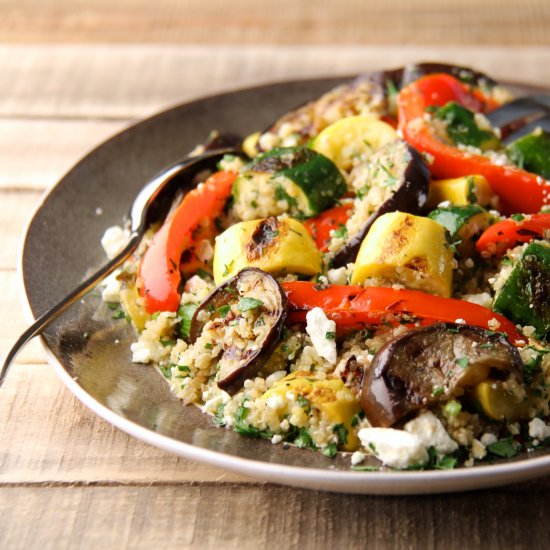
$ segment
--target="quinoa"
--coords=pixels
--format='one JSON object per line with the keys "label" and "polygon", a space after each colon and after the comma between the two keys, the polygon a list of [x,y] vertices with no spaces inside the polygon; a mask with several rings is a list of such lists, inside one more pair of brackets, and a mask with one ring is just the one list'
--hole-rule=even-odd
{"label": "quinoa", "polygon": [[[466,466],[498,456],[511,456],[518,445],[524,450],[543,445],[549,430],[550,349],[533,324],[511,323],[491,309],[529,243],[513,246],[499,257],[495,247],[449,260],[453,275],[452,298],[464,300],[465,312],[445,320],[460,327],[468,324],[467,305],[489,311],[482,327],[487,333],[516,330],[523,340],[517,342],[522,370],[497,371],[487,367],[486,377],[453,389],[443,401],[435,398],[446,389],[440,388],[387,427],[379,428],[365,412],[365,383],[393,342],[426,324],[426,316],[398,309],[399,299],[383,308],[379,321],[348,322],[346,315],[359,290],[350,284],[358,263],[332,267],[333,256],[397,190],[380,176],[380,156],[376,148],[357,148],[353,142],[345,145],[350,169],[343,172],[349,194],[334,204],[352,204],[346,223],[330,231],[324,252],[318,252],[323,271],[312,274],[289,268],[270,270],[291,301],[290,285],[313,281],[313,293],[342,287],[350,290],[333,309],[308,306],[301,317],[287,305],[270,352],[259,367],[236,388],[225,390],[220,387],[220,363],[225,352],[234,349],[255,353],[254,343],[263,333],[266,312],[275,307],[277,297],[256,286],[233,289],[233,301],[206,308],[215,291],[232,279],[220,275],[216,262],[216,236],[237,223],[307,217],[296,210],[299,197],[295,188],[276,174],[254,175],[253,184],[232,191],[232,197],[214,219],[201,218],[190,236],[192,265],[184,254],[180,268],[179,307],[173,311],[147,312],[147,289],[142,288],[138,269],[159,226],[151,228],[136,254],[104,284],[103,299],[124,309],[138,332],[131,349],[133,361],[150,365],[160,371],[182,403],[200,407],[218,426],[237,431],[241,435],[269,440],[270,444],[290,444],[319,451],[329,459],[339,451],[351,452],[351,465],[358,466],[369,455],[389,457],[386,464],[402,467],[442,467],[461,460]],[[286,115],[258,136],[255,146],[259,153],[277,147],[302,146],[334,122],[353,115],[394,116],[393,108],[377,84],[367,81],[338,87],[305,106]],[[415,288],[423,292],[435,292],[426,282],[429,276],[417,265],[397,265],[380,276],[365,277],[360,283],[363,292],[380,288],[393,293]],[[110,258],[124,245],[127,228],[110,228],[102,241]],[[278,231],[272,227],[255,239],[262,261],[272,253],[265,243],[277,240]],[[443,122],[427,112],[418,127],[426,120],[444,144],[453,145]],[[244,162],[235,157],[223,159],[219,168],[243,175]],[[502,149],[482,152],[493,164],[508,165],[510,161]],[[474,117],[479,128],[490,131],[488,119],[478,113]],[[293,265],[313,251],[294,250]],[[461,151],[473,155],[482,154],[476,147],[460,146]],[[548,232],[535,241],[550,247]],[[467,369],[469,357],[459,356],[457,362]],[[199,334],[190,335],[190,327],[202,326]],[[504,217],[497,211],[491,213],[495,222]],[[439,204],[440,209],[453,206],[449,200]],[[432,437],[414,431],[431,429]],[[251,254],[250,242],[240,253]],[[385,450],[376,449],[377,436]],[[493,205],[500,204],[495,194]],[[391,382],[398,388],[400,380]]]}

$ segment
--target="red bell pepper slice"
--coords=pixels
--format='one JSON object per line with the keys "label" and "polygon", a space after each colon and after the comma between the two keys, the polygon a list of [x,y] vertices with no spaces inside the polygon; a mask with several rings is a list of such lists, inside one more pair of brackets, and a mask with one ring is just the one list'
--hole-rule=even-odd
{"label": "red bell pepper slice", "polygon": [[550,204],[550,186],[541,177],[510,165],[496,165],[487,157],[470,153],[444,143],[435,136],[425,117],[427,107],[442,106],[450,101],[454,101],[472,110],[479,112],[487,111],[497,106],[496,102],[486,97],[478,90],[473,90],[449,74],[433,74],[421,78],[401,90],[398,99],[399,127],[405,140],[419,151],[428,155],[432,161],[429,165],[431,173],[438,178],[451,178],[481,173],[487,179],[495,192],[503,199],[505,211],[510,214],[515,212],[532,213],[539,212],[544,205]]}
{"label": "red bell pepper slice", "polygon": [[196,230],[201,229],[206,224],[213,224],[216,217],[220,215],[231,192],[232,185],[236,177],[236,173],[231,171],[221,171],[210,176],[204,183],[186,194],[173,214],[155,235],[141,262],[138,275],[138,287],[145,301],[145,308],[150,313],[161,311],[176,311],[180,301],[179,286],[181,281],[180,266],[180,259],[184,250],[196,243]]}
{"label": "red bell pepper slice", "polygon": [[343,204],[323,212],[317,216],[309,219],[304,222],[304,226],[312,237],[318,249],[322,252],[328,251],[328,245],[331,239],[331,231],[335,231],[346,224],[351,212],[353,204]]}
{"label": "red bell pepper slice", "polygon": [[387,287],[368,287],[337,285],[322,286],[309,282],[286,282],[281,285],[287,296],[289,309],[289,322],[304,323],[307,311],[315,307],[321,307],[329,318],[335,321],[339,329],[355,328],[386,323],[399,324],[399,317],[406,315],[421,319],[421,324],[432,324],[438,322],[455,322],[459,318],[469,324],[490,330],[489,322],[496,319],[500,324],[497,330],[507,334],[511,342],[517,345],[525,345],[525,339],[517,330],[514,324],[503,316],[485,307],[462,300],[442,297],[425,293],[420,291]]}
{"label": "red bell pepper slice", "polygon": [[510,218],[499,222],[491,226],[486,230],[482,234],[476,243],[476,248],[479,252],[491,255],[502,256],[507,250],[520,244],[529,242],[536,238],[541,238],[550,233],[550,214],[532,214],[519,219]]}

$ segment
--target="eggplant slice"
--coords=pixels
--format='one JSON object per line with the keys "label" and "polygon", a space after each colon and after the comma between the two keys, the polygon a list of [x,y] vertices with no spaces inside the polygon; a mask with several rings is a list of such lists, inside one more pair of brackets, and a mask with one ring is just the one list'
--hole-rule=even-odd
{"label": "eggplant slice", "polygon": [[426,163],[420,154],[403,140],[397,140],[386,145],[373,154],[369,162],[368,184],[384,186],[392,185],[395,189],[391,197],[381,204],[365,221],[358,232],[350,236],[349,240],[336,252],[331,262],[331,266],[335,268],[345,266],[349,263],[355,262],[361,243],[377,218],[389,212],[399,211],[416,215],[424,213],[428,198],[430,179],[430,174]]}
{"label": "eggplant slice", "polygon": [[484,88],[490,88],[498,85],[495,81],[483,73],[464,67],[439,63],[410,64],[393,70],[367,72],[329,91],[319,98],[300,106],[278,119],[262,132],[271,136],[263,147],[261,139],[256,145],[258,153],[265,152],[273,147],[282,145],[290,127],[296,129],[295,142],[285,145],[304,145],[334,121],[334,112],[339,112],[341,117],[370,113],[387,114],[388,104],[394,101],[393,95],[403,87],[423,76],[435,73],[444,73],[449,74],[465,82]]}
{"label": "eggplant slice", "polygon": [[218,386],[232,395],[241,389],[246,379],[254,377],[269,358],[279,342],[285,323],[287,310],[285,294],[278,283],[271,275],[256,268],[246,268],[214,290],[198,307],[193,316],[190,329],[190,340],[193,345],[204,329],[214,330],[223,344],[223,351],[218,361]]}
{"label": "eggplant slice", "polygon": [[363,377],[360,396],[361,405],[371,425],[378,427],[389,427],[411,412],[438,402],[446,401],[463,393],[464,389],[475,385],[487,379],[493,369],[505,376],[513,375],[518,379],[522,379],[522,361],[518,351],[502,334],[488,331],[475,326],[450,323],[441,323],[424,328],[412,330],[392,340],[380,349]]}

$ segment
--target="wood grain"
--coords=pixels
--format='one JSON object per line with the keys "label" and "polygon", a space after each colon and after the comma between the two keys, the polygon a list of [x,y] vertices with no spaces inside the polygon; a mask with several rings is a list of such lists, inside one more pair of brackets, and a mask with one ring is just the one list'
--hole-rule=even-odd
{"label": "wood grain", "polygon": [[[32,118],[28,116],[24,118],[0,118],[0,189],[11,190],[43,190],[50,187],[82,157],[97,145],[127,126],[130,121],[124,120],[102,120],[83,118],[59,120]],[[0,220],[0,232],[4,227],[5,220]],[[3,264],[1,250],[0,252],[0,269]],[[19,212],[15,213],[10,210],[10,215],[22,215]],[[16,204],[17,209],[28,211]],[[36,204],[37,200],[36,195],[32,204]]]}
{"label": "wood grain", "polygon": [[[1,488],[7,500],[0,502],[0,526],[5,547],[10,549],[121,548],[157,548],[162,539],[162,548],[219,549],[221,542],[226,549],[278,548],[315,549],[319,548],[420,549],[501,549],[542,548],[550,535],[550,524],[546,521],[547,497],[546,492],[534,490],[530,494],[518,495],[504,491],[412,498],[370,497],[323,493],[259,484],[202,484],[127,486],[11,486]],[[32,516],[33,522],[30,529],[28,521]]]}
{"label": "wood grain", "polygon": [[[40,119],[54,117],[57,121],[74,118],[127,122],[131,119],[139,119],[187,100],[224,91],[276,81],[320,76],[357,74],[364,71],[401,66],[406,63],[424,61],[441,61],[473,66],[497,78],[550,86],[549,47],[533,46],[524,48],[456,46],[438,47],[416,46],[400,47],[302,46],[298,47],[260,46],[252,48],[236,46],[110,45],[43,45],[39,47],[2,44],[0,48],[0,94],[0,118],[32,119],[40,129]],[[87,134],[87,129],[81,125],[80,130]]]}
{"label": "wood grain", "polygon": [[0,403],[0,417],[6,420],[0,424],[0,441],[10,441],[10,448],[0,446],[0,483],[57,483],[80,484],[93,482],[106,483],[155,483],[200,481],[221,483],[250,480],[241,476],[193,461],[181,458],[141,442],[123,432],[104,421],[82,405],[63,385],[49,364],[26,364],[19,362],[10,373],[3,388]]}
{"label": "wood grain", "polygon": [[[336,2],[316,2],[314,6],[305,1],[286,0],[270,3],[253,0],[239,0],[228,5],[225,0],[211,0],[207,2],[196,0],[120,0],[115,3],[102,0],[82,0],[77,3],[71,0],[3,0],[0,22],[0,35],[3,41],[18,42],[141,42],[203,44],[368,44],[377,45],[400,44],[478,44],[505,44],[509,45],[550,44],[550,4],[544,0],[525,0],[521,3],[513,0],[462,0],[458,2],[431,0],[392,0],[391,4],[369,0],[340,0]],[[223,12],[223,23],[219,19]]]}

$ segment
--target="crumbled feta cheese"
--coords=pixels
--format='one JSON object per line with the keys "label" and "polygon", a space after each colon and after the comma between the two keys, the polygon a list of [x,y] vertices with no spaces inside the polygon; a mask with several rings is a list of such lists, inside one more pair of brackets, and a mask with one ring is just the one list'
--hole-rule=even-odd
{"label": "crumbled feta cheese", "polygon": [[128,242],[130,235],[130,230],[117,226],[112,226],[106,230],[101,240],[101,243],[108,258],[111,259],[115,257],[124,247]]}
{"label": "crumbled feta cheese", "polygon": [[285,402],[284,398],[280,395],[275,394],[267,399],[266,402],[267,407],[273,410],[281,409],[285,406]]}
{"label": "crumbled feta cheese", "polygon": [[499,329],[500,327],[500,322],[495,318],[493,318],[488,321],[488,325],[489,329],[495,331]]}
{"label": "crumbled feta cheese", "polygon": [[365,458],[365,454],[359,451],[357,451],[352,454],[351,459],[351,463],[354,467],[355,466],[361,463]]}
{"label": "crumbled feta cheese", "polygon": [[270,388],[273,384],[277,382],[283,378],[287,375],[287,372],[283,370],[279,371],[277,371],[268,376],[265,380],[266,386],[268,388]]}
{"label": "crumbled feta cheese", "polygon": [[364,447],[369,450],[380,460],[386,465],[393,468],[402,469],[417,465],[422,465],[428,463],[429,457],[426,448],[421,439],[416,435],[400,430],[389,428],[363,428],[357,433]]}
{"label": "crumbled feta cheese", "polygon": [[337,354],[335,337],[336,327],[335,321],[328,319],[321,308],[317,307],[309,311],[306,316],[306,330],[312,341],[314,347],[318,355],[322,357],[332,364],[336,363]]}
{"label": "crumbled feta cheese", "polygon": [[404,430],[409,433],[417,436],[422,442],[425,447],[434,447],[439,455],[444,455],[449,454],[458,449],[458,444],[449,436],[440,420],[431,412],[427,411],[404,425]]}
{"label": "crumbled feta cheese", "polygon": [[347,271],[346,267],[337,268],[328,270],[327,274],[329,283],[336,284],[347,285]]}
{"label": "crumbled feta cheese", "polygon": [[534,326],[533,326],[527,325],[529,326],[524,326],[522,329],[523,334],[527,337],[529,337],[533,336],[536,330]]}
{"label": "crumbled feta cheese", "polygon": [[202,408],[203,412],[211,414],[215,414],[218,408],[223,402],[223,393],[213,397],[205,402]]}
{"label": "crumbled feta cheese", "polygon": [[479,441],[486,447],[493,444],[497,442],[498,440],[497,436],[491,433],[484,433]]}
{"label": "crumbled feta cheese", "polygon": [[465,319],[461,318],[457,318],[456,320],[455,318],[455,323],[458,324],[466,324],[466,323]]}
{"label": "crumbled feta cheese", "polygon": [[140,341],[131,344],[132,358],[132,362],[137,363],[142,363],[146,364],[151,361],[151,357],[150,348],[144,343]]}
{"label": "crumbled feta cheese", "polygon": [[491,308],[493,300],[490,294],[486,292],[481,293],[473,294],[464,294],[461,298],[471,303],[477,304],[487,308]]}
{"label": "crumbled feta cheese", "polygon": [[542,419],[538,418],[533,418],[529,423],[529,436],[533,438],[541,441],[550,437],[550,426],[546,425]]}
{"label": "crumbled feta cheese", "polygon": [[105,279],[103,284],[102,297],[104,301],[109,302],[116,303],[120,303],[120,299],[121,283],[117,278],[119,271],[117,271]]}
{"label": "crumbled feta cheese", "polygon": [[272,444],[277,444],[283,441],[283,439],[282,435],[278,434],[276,434],[272,436],[271,441]]}

